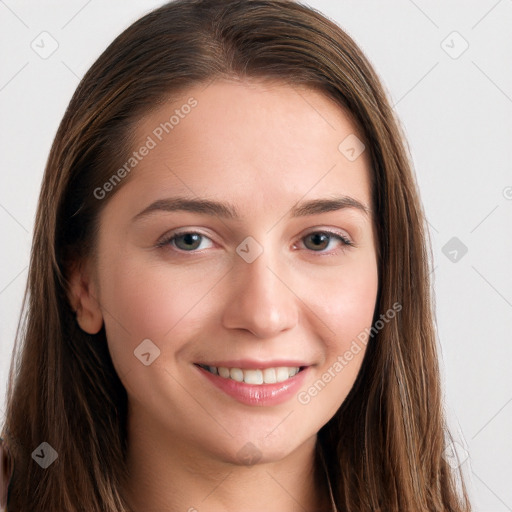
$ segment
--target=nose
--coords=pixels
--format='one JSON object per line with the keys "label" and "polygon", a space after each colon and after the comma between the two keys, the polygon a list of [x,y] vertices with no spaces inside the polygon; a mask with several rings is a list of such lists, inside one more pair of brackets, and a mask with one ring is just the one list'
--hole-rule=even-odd
{"label": "nose", "polygon": [[265,250],[258,258],[249,264],[241,258],[236,261],[229,277],[232,289],[223,314],[223,326],[230,329],[241,329],[249,331],[258,338],[271,338],[282,332],[293,328],[298,322],[298,299],[292,287],[287,281],[281,266],[276,263],[274,258],[269,258]]}

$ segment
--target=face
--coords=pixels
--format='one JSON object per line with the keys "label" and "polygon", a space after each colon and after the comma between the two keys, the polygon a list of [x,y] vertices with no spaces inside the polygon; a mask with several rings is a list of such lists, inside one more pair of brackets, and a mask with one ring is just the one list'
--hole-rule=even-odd
{"label": "face", "polygon": [[353,343],[372,322],[378,286],[376,251],[370,200],[370,168],[366,152],[359,153],[355,127],[341,109],[322,94],[310,90],[252,82],[217,81],[206,87],[196,87],[146,116],[138,126],[135,158],[117,176],[127,181],[113,195],[114,181],[95,194],[108,202],[101,214],[91,289],[97,299],[113,362],[128,394],[132,421],[171,448],[198,452],[212,458],[235,462],[255,456],[264,461],[278,460],[316,438],[317,431],[335,414],[353,385],[364,355],[364,343]]}

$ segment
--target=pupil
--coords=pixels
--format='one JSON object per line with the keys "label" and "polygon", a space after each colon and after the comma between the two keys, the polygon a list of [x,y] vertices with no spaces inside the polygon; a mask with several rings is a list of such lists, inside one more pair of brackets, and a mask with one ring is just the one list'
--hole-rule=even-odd
{"label": "pupil", "polygon": [[325,247],[325,243],[323,242],[327,241],[328,243],[328,235],[327,235],[323,233],[316,233],[312,235],[311,234],[311,238],[316,247],[318,248],[318,244],[323,244]]}

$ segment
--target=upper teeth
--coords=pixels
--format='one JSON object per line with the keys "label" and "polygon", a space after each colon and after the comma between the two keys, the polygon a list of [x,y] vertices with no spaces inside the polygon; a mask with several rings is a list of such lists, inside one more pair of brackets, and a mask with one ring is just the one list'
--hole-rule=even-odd
{"label": "upper teeth", "polygon": [[212,373],[224,378],[230,378],[238,382],[243,382],[254,385],[269,384],[285,381],[298,373],[300,368],[298,367],[283,367],[260,369],[247,369],[220,367],[207,366],[202,366]]}

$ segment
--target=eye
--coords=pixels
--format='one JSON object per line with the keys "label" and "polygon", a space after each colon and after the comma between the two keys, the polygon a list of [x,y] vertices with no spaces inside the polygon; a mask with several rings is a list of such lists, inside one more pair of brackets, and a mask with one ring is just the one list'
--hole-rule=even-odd
{"label": "eye", "polygon": [[209,247],[201,247],[201,242],[204,240],[212,240],[208,237],[198,232],[184,232],[180,233],[172,233],[166,236],[156,244],[159,247],[169,246],[176,248],[181,251],[188,252],[194,252],[199,249],[204,249]]}
{"label": "eye", "polygon": [[354,243],[345,236],[340,233],[329,231],[317,231],[308,234],[303,238],[305,247],[315,252],[329,252],[324,250],[333,244],[330,242],[337,241],[342,243],[342,249],[348,246],[354,246]]}
{"label": "eye", "polygon": [[[159,248],[169,246],[183,252],[195,252],[212,246],[204,246],[203,242],[207,240],[211,242],[210,238],[203,234],[198,232],[188,231],[190,232],[174,232],[164,236],[157,244]],[[343,234],[327,230],[322,230],[309,233],[302,238],[305,247],[314,252],[331,252],[326,250],[333,245],[335,241],[342,244],[342,249],[348,246],[354,246],[354,243]]]}

